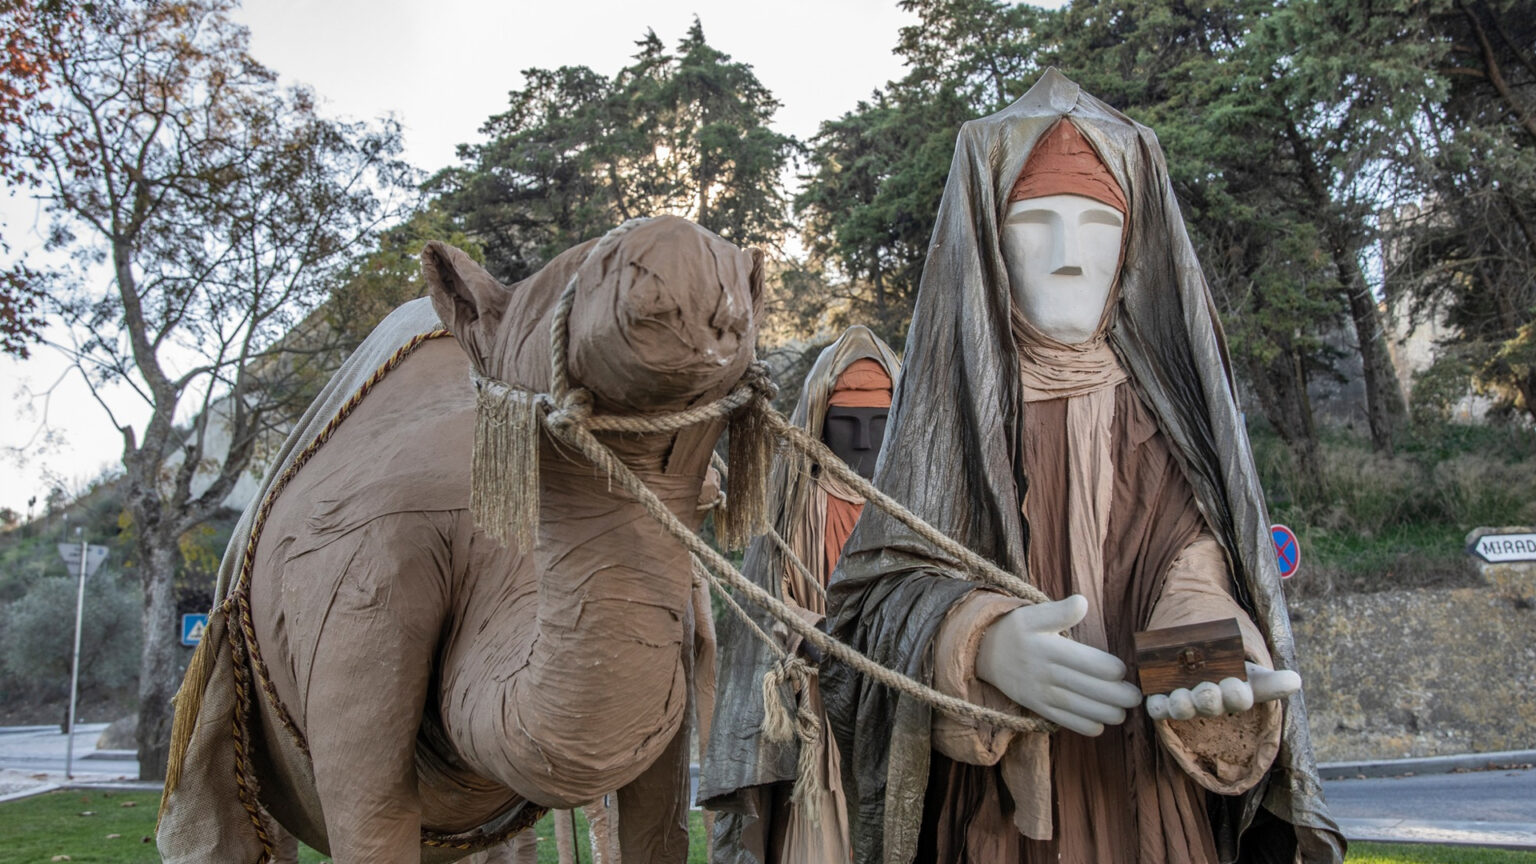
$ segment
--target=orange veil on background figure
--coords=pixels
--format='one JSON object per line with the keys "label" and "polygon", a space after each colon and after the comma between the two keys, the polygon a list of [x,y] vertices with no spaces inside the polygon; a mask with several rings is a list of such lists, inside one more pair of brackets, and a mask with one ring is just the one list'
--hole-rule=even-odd
{"label": "orange veil on background figure", "polygon": [[[835,864],[849,860],[849,819],[843,793],[839,754],[823,721],[823,739],[828,744],[818,780],[822,795],[818,822],[789,800],[796,776],[797,747],[769,741],[758,732],[763,720],[762,679],[775,657],[732,615],[718,620],[719,657],[718,708],[703,764],[698,799],[706,809],[717,810],[712,861],[732,864]],[[809,585],[804,575],[780,553],[770,537],[758,537],[746,553],[743,573],[817,621],[825,615],[824,587],[864,506],[863,498],[795,451],[782,450],[774,467],[769,511],[776,527],[818,586]],[[859,430],[850,427],[877,417],[861,451],[844,457],[857,470],[860,459],[872,470],[900,361],[889,347],[867,328],[856,324],[821,352],[808,375],[790,422],[819,435],[834,435],[833,425],[849,422],[853,449],[860,451]],[[758,609],[751,610],[764,630],[778,634],[792,653],[799,646]],[[812,701],[820,714],[820,696],[814,684],[797,698]]]}

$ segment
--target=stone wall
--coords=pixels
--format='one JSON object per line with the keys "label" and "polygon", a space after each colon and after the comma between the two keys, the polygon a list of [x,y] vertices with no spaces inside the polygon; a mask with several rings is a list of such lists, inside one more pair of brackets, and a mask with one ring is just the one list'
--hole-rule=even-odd
{"label": "stone wall", "polygon": [[1290,607],[1318,761],[1342,761],[1536,748],[1536,564],[1482,565],[1485,586],[1345,595],[1296,601]]}

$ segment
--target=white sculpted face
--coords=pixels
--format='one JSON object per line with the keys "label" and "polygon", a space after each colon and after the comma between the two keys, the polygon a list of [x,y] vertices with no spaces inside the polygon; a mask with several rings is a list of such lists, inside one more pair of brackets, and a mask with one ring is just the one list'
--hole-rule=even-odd
{"label": "white sculpted face", "polygon": [[1068,193],[1016,201],[1009,206],[1001,232],[1001,244],[1014,298],[1027,320],[1043,333],[1063,343],[1074,344],[1090,339],[1097,327],[1116,276],[1123,230],[1123,217],[1118,210],[1091,198]]}

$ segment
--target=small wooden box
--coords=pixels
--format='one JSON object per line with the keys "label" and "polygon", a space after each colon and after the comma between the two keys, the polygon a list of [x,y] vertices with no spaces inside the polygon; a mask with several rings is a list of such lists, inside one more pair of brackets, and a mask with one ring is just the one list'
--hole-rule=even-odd
{"label": "small wooden box", "polygon": [[1140,688],[1144,694],[1165,694],[1179,688],[1189,688],[1204,681],[1218,682],[1230,677],[1246,680],[1245,654],[1239,626],[1235,617],[1222,620],[1133,633]]}

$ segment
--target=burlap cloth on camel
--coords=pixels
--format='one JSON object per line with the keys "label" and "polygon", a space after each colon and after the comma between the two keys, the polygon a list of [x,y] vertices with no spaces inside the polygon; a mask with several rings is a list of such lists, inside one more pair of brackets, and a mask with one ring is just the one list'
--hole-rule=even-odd
{"label": "burlap cloth on camel", "polygon": [[[635,690],[631,715],[565,725],[559,746],[575,748],[596,735],[644,742],[587,778],[599,794],[619,787],[628,761],[679,768],[644,792],[646,817],[678,822],[686,844],[687,719],[693,712],[691,687],[694,624],[687,553],[588,467],[570,464],[546,442],[540,470],[568,473],[569,483],[548,485],[541,515],[540,554],[557,544],[561,567],[604,569],[610,532],[625,536],[624,557],[659,576],[624,586],[634,599],[626,606],[585,601],[574,584],[566,600],[541,598],[535,565],[478,534],[467,512],[475,401],[465,350],[476,353],[481,371],[535,392],[549,389],[549,315],[560,292],[582,269],[595,241],[569,250],[512,291],[505,312],[509,328],[428,339],[443,323],[428,299],[407,303],[388,317],[344,364],[299,422],[266,475],[258,502],[243,515],[220,568],[218,600],[240,590],[240,572],[263,501],[271,505],[254,552],[253,604],[256,621],[245,637],[260,642],[277,700],[252,685],[249,735],[256,779],[272,793],[259,801],[304,841],[324,843],[324,827],[352,822],[332,807],[323,816],[303,735],[306,705],[315,693],[346,682],[322,683],[316,645],[340,609],[394,616],[409,630],[415,609],[435,610],[444,626],[442,656],[436,657],[415,759],[422,785],[422,828],[444,834],[497,834],[523,816],[525,801],[505,781],[550,805],[581,804],[534,773],[498,782],[486,778],[494,764],[504,777],[518,747],[549,748],[551,741],[525,741],[533,706],[505,713],[491,694],[474,706],[475,677],[497,683],[540,661],[531,624],[492,631],[496,643],[485,657],[475,638],[496,620],[533,621],[521,608],[546,599],[588,626],[609,627],[631,654],[655,653],[652,678],[615,676],[599,667],[569,677],[569,686]],[[264,847],[247,804],[255,798],[237,767],[236,725],[241,691],[223,606],[217,607],[179,700],[192,699],[190,738],[174,756],[157,836],[161,854],[171,862],[256,862]],[[624,358],[637,358],[687,381],[690,362],[720,364],[716,357],[695,357],[665,327],[631,326],[615,298],[640,269],[620,264],[581,285],[571,319],[573,378],[600,393],[628,393]],[[724,424],[711,422],[670,435],[625,437],[610,444],[674,511],[691,519],[711,448]],[[638,233],[643,254],[669,255],[730,285],[714,317],[751,317],[750,301],[733,294],[755,262],[742,251],[682,248],[682,242],[727,245],[715,238],[701,242],[669,222]],[[696,303],[695,278],[678,274],[630,293],[662,309],[670,291],[680,303]],[[423,861],[453,860],[476,846],[472,843],[424,847]],[[389,567],[356,564],[356,556],[412,565],[420,580],[407,585]],[[558,718],[561,689],[519,696]],[[421,708],[390,705],[378,723],[405,722]],[[488,569],[505,575],[493,588],[477,583],[468,573]],[[598,408],[618,412],[644,407],[600,400]],[[277,703],[292,714],[297,730],[286,730]],[[697,400],[718,399],[735,378]],[[623,330],[623,342],[602,333]]]}

